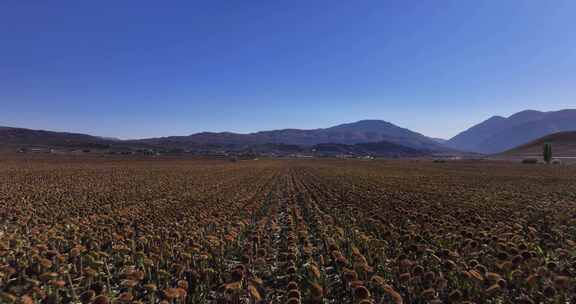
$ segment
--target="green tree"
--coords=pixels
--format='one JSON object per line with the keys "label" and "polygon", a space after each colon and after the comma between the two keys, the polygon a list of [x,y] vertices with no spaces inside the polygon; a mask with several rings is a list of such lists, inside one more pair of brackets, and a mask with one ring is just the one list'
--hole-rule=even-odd
{"label": "green tree", "polygon": [[543,153],[543,157],[545,162],[549,164],[550,163],[551,163],[553,156],[552,150],[552,146],[550,143],[546,143],[545,145],[544,143]]}

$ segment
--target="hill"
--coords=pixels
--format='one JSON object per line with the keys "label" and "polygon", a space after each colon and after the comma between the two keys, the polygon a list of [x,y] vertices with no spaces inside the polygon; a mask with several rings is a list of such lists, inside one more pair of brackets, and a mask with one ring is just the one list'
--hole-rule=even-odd
{"label": "hill", "polygon": [[576,157],[576,131],[569,132],[562,132],[549,135],[543,137],[526,144],[525,144],[502,153],[502,156],[522,158],[534,158],[532,157],[540,158],[542,155],[543,146],[546,142],[552,144],[553,152],[554,157]]}
{"label": "hill", "polygon": [[323,129],[306,130],[292,129],[265,131],[248,134],[203,132],[187,136],[179,136],[134,140],[120,140],[75,133],[34,130],[22,128],[0,127],[0,150],[15,151],[25,149],[41,149],[48,152],[50,149],[67,150],[132,151],[150,151],[180,153],[184,152],[205,154],[216,153],[244,153],[278,155],[287,155],[304,153],[325,156],[346,155],[364,155],[402,157],[413,157],[449,151],[435,140],[384,121],[367,120]]}
{"label": "hill", "polygon": [[326,143],[333,143],[347,145],[376,142],[387,142],[419,150],[442,151],[450,150],[433,139],[407,129],[399,127],[389,122],[378,120],[363,120],[353,123],[343,124],[327,128],[307,130],[299,129],[287,129],[266,131],[244,134],[225,132],[220,133],[206,132],[194,134],[187,136],[177,136],[137,140],[133,142],[157,145],[187,147],[210,144],[244,146],[268,144],[268,143],[292,145],[309,146]]}
{"label": "hill", "polygon": [[112,145],[118,144],[118,141],[84,134],[75,133],[59,132],[40,130],[34,130],[22,128],[0,127],[0,143],[4,149],[11,149],[15,147],[22,148],[47,147],[76,148],[108,148]]}
{"label": "hill", "polygon": [[543,112],[531,110],[527,110],[514,114],[507,118],[495,116],[455,136],[446,143],[447,146],[458,150],[489,154],[494,154],[502,152],[532,141],[544,136],[565,131],[576,131],[576,110],[565,110],[549,112]]}

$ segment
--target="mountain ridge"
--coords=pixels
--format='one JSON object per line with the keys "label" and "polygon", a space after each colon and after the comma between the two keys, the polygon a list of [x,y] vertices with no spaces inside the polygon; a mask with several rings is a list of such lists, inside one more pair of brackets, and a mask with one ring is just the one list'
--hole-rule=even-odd
{"label": "mountain ridge", "polygon": [[309,148],[321,144],[343,145],[339,149],[353,151],[362,151],[361,146],[351,147],[358,144],[381,143],[376,150],[381,151],[383,146],[394,150],[394,145],[429,153],[458,153],[462,151],[485,154],[497,154],[527,143],[546,135],[564,131],[576,131],[576,110],[571,109],[544,112],[533,110],[525,110],[506,117],[495,115],[447,140],[432,138],[383,120],[367,119],[349,123],[344,123],[324,128],[308,129],[289,128],[273,130],[266,130],[249,133],[221,132],[200,132],[187,135],[124,140],[96,136],[78,133],[37,130],[0,126],[0,144],[16,146],[53,145],[65,147],[80,147],[84,146],[129,148],[136,147],[144,149],[195,150],[248,150],[259,145],[261,150],[268,147],[300,146]]}
{"label": "mountain ridge", "polygon": [[352,153],[368,153],[372,151],[382,154],[391,155],[422,155],[437,152],[445,152],[449,150],[435,140],[408,129],[399,127],[387,121],[375,120],[362,120],[357,122],[342,124],[326,128],[310,129],[286,129],[262,131],[245,134],[229,132],[200,132],[185,136],[174,136],[128,140],[121,140],[78,133],[59,132],[7,127],[0,128],[0,145],[16,147],[33,147],[37,146],[48,147],[81,148],[87,147],[105,149],[115,148],[120,149],[132,148],[137,149],[198,150],[222,150],[247,151],[258,146],[262,149],[269,147],[278,147],[297,146],[306,147],[305,150],[314,150],[314,146],[322,144],[331,144],[340,145],[340,150]]}
{"label": "mountain ridge", "polygon": [[488,154],[496,154],[513,148],[544,136],[558,132],[576,130],[576,110],[572,109],[566,109],[557,111],[546,111],[526,110],[513,114],[508,117],[494,116],[458,134],[446,142],[447,146],[458,150]]}
{"label": "mountain ridge", "polygon": [[280,143],[290,145],[296,145],[311,146],[322,143],[334,143],[352,145],[361,143],[385,141],[417,149],[423,149],[443,151],[449,150],[433,139],[418,133],[383,120],[361,120],[353,123],[346,123],[326,128],[308,129],[297,129],[293,128],[261,131],[251,133],[215,132],[202,132],[184,136],[173,136],[135,140],[132,142],[151,143],[168,142],[180,144],[184,146],[197,143],[210,144],[253,144]]}

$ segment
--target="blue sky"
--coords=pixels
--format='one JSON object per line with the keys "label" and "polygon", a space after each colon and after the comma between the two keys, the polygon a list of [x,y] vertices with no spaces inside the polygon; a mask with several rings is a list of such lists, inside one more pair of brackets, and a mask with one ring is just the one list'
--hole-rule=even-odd
{"label": "blue sky", "polygon": [[136,138],[166,135],[184,135],[200,131],[230,131],[243,132],[290,127],[315,128],[364,119],[383,119],[430,136],[449,137],[492,115],[508,115],[524,109],[553,110],[576,107],[576,0],[539,1],[485,0],[470,1],[454,0],[398,0],[326,1],[322,0],[170,1],[75,1],[0,0],[0,125],[79,132],[124,138]]}

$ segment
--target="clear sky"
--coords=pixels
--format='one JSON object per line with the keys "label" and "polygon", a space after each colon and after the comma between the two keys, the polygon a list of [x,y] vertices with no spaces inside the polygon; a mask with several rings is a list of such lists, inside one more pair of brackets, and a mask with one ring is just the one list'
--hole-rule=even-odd
{"label": "clear sky", "polygon": [[307,0],[111,1],[80,1],[2,0],[0,4],[0,125],[78,132],[124,138],[136,138],[166,135],[185,135],[200,131],[228,131],[243,132],[290,127],[315,128],[364,119],[383,119],[430,136],[449,137],[493,115],[508,115],[524,109],[551,110],[576,107],[576,1],[572,0],[450,0],[377,0],[343,1]]}

